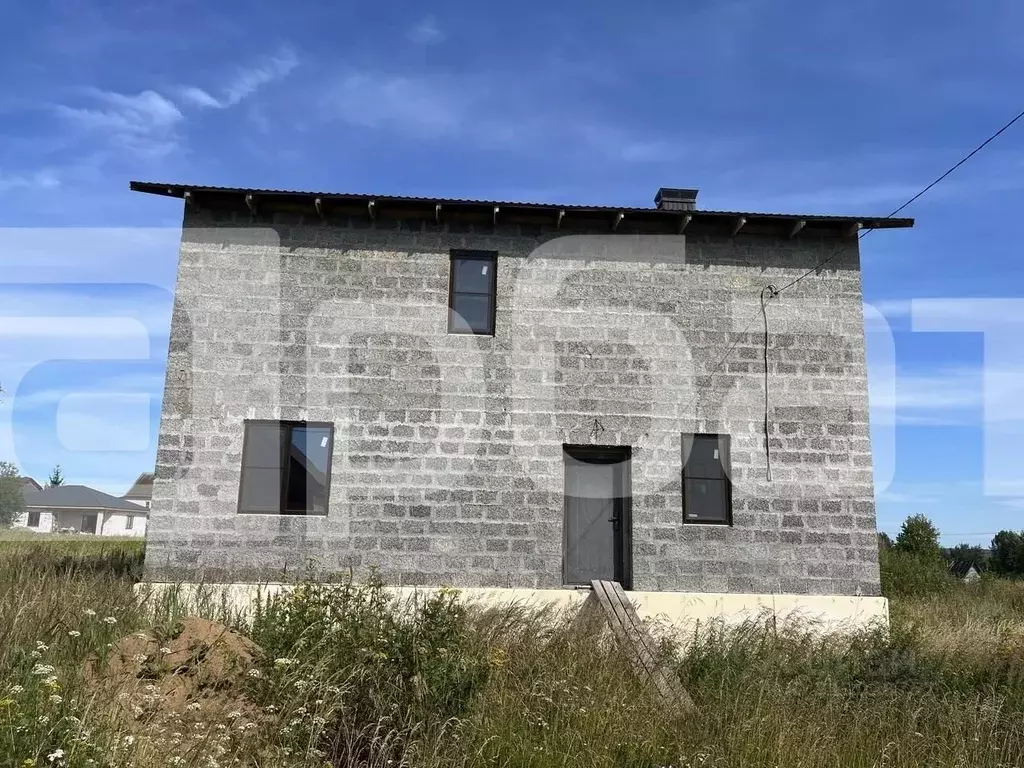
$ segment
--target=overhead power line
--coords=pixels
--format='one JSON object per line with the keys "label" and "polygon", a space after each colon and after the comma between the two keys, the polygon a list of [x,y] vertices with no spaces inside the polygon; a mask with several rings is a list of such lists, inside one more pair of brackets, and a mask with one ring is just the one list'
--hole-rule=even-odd
{"label": "overhead power line", "polygon": [[[1024,111],[1021,111],[1001,127],[905,202],[882,219],[890,219],[894,217],[942,182],[954,172],[1007,130],[1024,117]],[[789,289],[833,260],[850,246],[845,244],[835,250],[826,258],[790,282],[774,291],[772,298],[776,298]],[[741,338],[746,335],[758,314],[763,311],[763,307],[752,315],[748,322],[727,349],[707,376],[714,376],[729,357]],[[874,230],[869,228],[858,234],[858,242]]]}
{"label": "overhead power line", "polygon": [[[947,169],[940,175],[905,202],[882,219],[885,220],[893,218],[939,184],[1017,122],[1024,117],[1024,111],[1021,111],[1004,125]],[[780,289],[778,295],[829,263],[849,246],[841,246],[828,257]],[[859,234],[857,240],[861,240],[874,229],[869,227]]]}

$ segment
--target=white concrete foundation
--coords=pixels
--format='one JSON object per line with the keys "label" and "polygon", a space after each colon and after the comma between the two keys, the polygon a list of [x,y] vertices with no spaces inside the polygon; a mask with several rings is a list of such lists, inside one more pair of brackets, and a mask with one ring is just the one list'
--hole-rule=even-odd
{"label": "white concrete foundation", "polygon": [[[733,626],[747,619],[774,617],[778,623],[796,622],[822,632],[833,633],[888,625],[888,600],[882,597],[822,596],[787,594],[691,593],[687,592],[635,592],[627,592],[641,618],[665,627],[672,626],[684,633],[691,633],[700,625],[717,619]],[[244,616],[251,611],[258,596],[265,598],[295,589],[295,584],[177,584],[150,582],[137,585],[137,591],[154,599],[174,597],[184,605],[194,607],[206,606],[222,608]],[[590,595],[590,589],[529,589],[465,588],[457,590],[465,602],[497,607],[513,604],[561,609],[577,606]],[[437,587],[388,587],[399,601],[411,600],[438,591]]]}

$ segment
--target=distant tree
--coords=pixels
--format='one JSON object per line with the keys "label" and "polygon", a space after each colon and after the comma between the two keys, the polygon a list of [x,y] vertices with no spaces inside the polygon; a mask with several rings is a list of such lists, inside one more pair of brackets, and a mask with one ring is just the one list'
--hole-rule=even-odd
{"label": "distant tree", "polygon": [[989,556],[989,551],[980,545],[973,545],[962,543],[950,548],[943,550],[943,554],[950,566],[962,565],[965,569],[971,565],[980,572],[986,567]]}
{"label": "distant tree", "polygon": [[939,543],[939,531],[927,517],[921,514],[910,516],[905,520],[895,541],[894,548],[898,551],[913,555],[920,558],[941,559],[941,549]]}
{"label": "distant tree", "polygon": [[996,534],[992,541],[990,567],[994,572],[1004,575],[1024,575],[1024,533],[1013,531],[1002,530]]}
{"label": "distant tree", "polygon": [[890,536],[885,532],[880,531],[878,534],[878,546],[880,551],[890,550],[893,546],[893,542]]}
{"label": "distant tree", "polygon": [[64,481],[60,465],[58,463],[51,472],[48,482],[48,487],[55,487],[63,485]]}
{"label": "distant tree", "polygon": [[25,511],[25,504],[21,486],[21,481],[17,467],[11,462],[0,462],[0,527],[9,527]]}

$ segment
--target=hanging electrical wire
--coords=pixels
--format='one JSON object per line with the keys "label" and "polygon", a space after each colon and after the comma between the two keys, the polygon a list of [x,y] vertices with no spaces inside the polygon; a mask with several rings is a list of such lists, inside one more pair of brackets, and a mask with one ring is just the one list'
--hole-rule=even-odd
{"label": "hanging electrical wire", "polygon": [[780,291],[773,285],[769,284],[762,289],[760,297],[761,310],[764,323],[764,338],[763,355],[764,377],[764,419],[763,423],[766,461],[766,478],[768,482],[772,482],[771,459],[770,432],[769,418],[770,414],[769,381],[769,364],[768,360],[769,340],[769,332],[766,301],[776,297]]}
{"label": "hanging electrical wire", "polygon": [[[826,265],[853,245],[850,243],[844,243],[828,256],[779,289],[770,284],[761,289],[760,300],[760,309],[764,322],[764,336],[765,414],[764,425],[767,468],[767,478],[771,480],[769,433],[768,357],[769,337],[766,306],[768,301],[777,297]],[[1024,117],[1024,109],[1011,119],[918,192],[882,219],[892,219],[944,180],[1012,126]],[[719,371],[740,341],[748,332],[756,317],[756,313],[750,319],[743,329],[733,340],[707,376],[711,378]],[[875,230],[869,228],[860,232],[855,242],[858,242]],[[700,396],[700,392],[695,392],[694,396],[687,405],[683,412],[687,412]]]}

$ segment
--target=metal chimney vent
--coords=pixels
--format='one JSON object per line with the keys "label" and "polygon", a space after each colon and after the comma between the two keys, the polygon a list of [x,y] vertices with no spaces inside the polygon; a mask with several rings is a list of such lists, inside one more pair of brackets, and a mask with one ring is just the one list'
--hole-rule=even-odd
{"label": "metal chimney vent", "polygon": [[656,207],[660,210],[666,210],[679,211],[694,210],[696,206],[697,189],[660,188],[657,193],[655,199]]}

